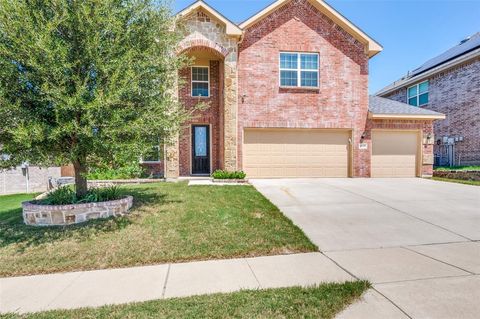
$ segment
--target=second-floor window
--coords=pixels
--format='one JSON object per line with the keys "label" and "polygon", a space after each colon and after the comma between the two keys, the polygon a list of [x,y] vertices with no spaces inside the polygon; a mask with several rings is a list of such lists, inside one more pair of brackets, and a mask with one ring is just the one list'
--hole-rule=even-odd
{"label": "second-floor window", "polygon": [[319,57],[317,53],[280,52],[280,87],[296,87],[317,88],[319,80]]}
{"label": "second-floor window", "polygon": [[427,81],[420,83],[410,87],[407,90],[408,100],[408,104],[415,106],[422,106],[428,104],[429,100],[429,83],[430,82]]}
{"label": "second-floor window", "polygon": [[192,97],[209,97],[209,67],[192,67],[191,81],[192,91]]}

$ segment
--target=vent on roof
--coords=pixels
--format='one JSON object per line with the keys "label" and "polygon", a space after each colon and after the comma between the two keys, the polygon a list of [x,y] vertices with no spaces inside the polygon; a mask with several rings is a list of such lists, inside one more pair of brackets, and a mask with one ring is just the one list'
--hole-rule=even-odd
{"label": "vent on roof", "polygon": [[470,36],[460,41],[460,44],[462,44],[470,40],[471,37]]}

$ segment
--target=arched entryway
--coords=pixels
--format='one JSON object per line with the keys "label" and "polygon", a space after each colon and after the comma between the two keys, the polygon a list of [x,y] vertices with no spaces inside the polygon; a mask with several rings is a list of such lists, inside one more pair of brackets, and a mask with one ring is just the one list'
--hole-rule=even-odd
{"label": "arched entryway", "polygon": [[185,123],[180,131],[178,147],[179,176],[187,176],[210,175],[213,171],[224,168],[224,59],[228,51],[208,40],[189,40],[181,43],[179,54],[185,54],[191,59],[192,63],[189,67],[182,69],[179,73],[180,84],[178,93],[179,99],[189,111],[202,106],[192,113],[192,118]]}

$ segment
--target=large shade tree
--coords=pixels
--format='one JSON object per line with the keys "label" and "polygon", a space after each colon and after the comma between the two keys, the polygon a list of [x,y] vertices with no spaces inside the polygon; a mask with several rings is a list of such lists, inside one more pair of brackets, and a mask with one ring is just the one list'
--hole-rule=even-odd
{"label": "large shade tree", "polygon": [[138,159],[152,149],[152,142],[160,136],[167,137],[178,129],[180,124],[188,115],[185,110],[176,100],[173,92],[177,79],[177,70],[185,64],[183,57],[173,54],[179,37],[167,2],[150,0],[0,0],[0,153],[8,154],[0,163],[4,167],[17,165],[25,161],[41,165],[73,163],[75,171],[77,196],[83,196],[87,190],[86,174],[89,168],[97,164],[125,160]]}

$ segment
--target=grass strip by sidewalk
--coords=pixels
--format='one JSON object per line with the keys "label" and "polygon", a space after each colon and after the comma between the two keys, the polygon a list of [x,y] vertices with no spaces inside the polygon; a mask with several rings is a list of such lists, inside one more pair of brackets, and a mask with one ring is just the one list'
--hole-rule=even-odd
{"label": "grass strip by sidewalk", "polygon": [[15,319],[19,318],[26,319],[86,319],[90,318],[101,319],[116,319],[133,318],[137,319],[158,318],[205,318],[214,319],[243,318],[247,319],[256,318],[332,318],[347,306],[357,300],[370,286],[369,282],[361,281],[356,282],[336,283],[323,284],[315,287],[305,288],[300,287],[242,291],[233,293],[208,295],[164,300],[160,300],[122,305],[105,306],[100,308],[85,308],[81,309],[52,311],[22,315],[8,315],[0,316],[3,319]]}
{"label": "grass strip by sidewalk", "polygon": [[317,251],[317,247],[308,239],[302,231],[280,212],[278,208],[251,186],[188,186],[186,182],[133,185],[123,187],[121,191],[134,196],[134,205],[130,214],[123,217],[91,221],[86,223],[64,227],[41,227],[25,226],[22,218],[21,201],[30,199],[31,195],[0,196],[0,277],[84,270],[115,268],[196,260],[219,259]]}

